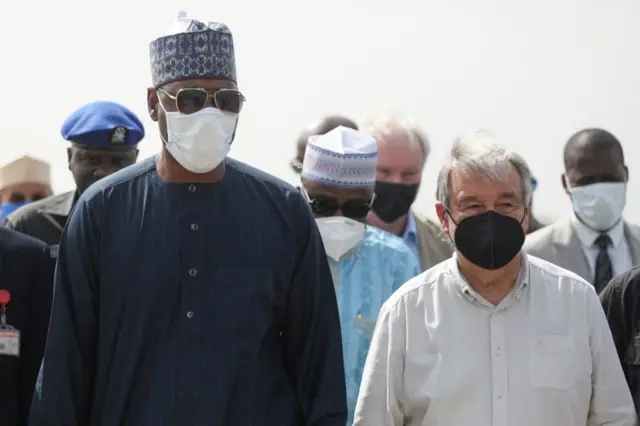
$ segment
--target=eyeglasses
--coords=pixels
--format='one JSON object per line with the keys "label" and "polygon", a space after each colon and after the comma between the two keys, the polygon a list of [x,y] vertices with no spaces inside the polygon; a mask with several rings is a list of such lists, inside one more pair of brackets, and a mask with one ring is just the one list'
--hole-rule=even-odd
{"label": "eyeglasses", "polygon": [[234,113],[236,114],[240,112],[246,99],[242,93],[235,89],[219,89],[210,94],[207,90],[200,88],[184,88],[179,90],[175,96],[168,93],[162,89],[157,89],[175,102],[176,110],[183,114],[191,114],[201,110],[209,103],[209,99],[212,100],[211,105],[223,112]]}
{"label": "eyeglasses", "polygon": [[361,219],[367,216],[371,208],[375,194],[370,201],[360,200],[350,200],[340,204],[336,198],[325,195],[318,195],[311,198],[303,187],[301,187],[301,191],[304,197],[306,198],[313,213],[319,216],[326,217],[334,216],[339,209],[345,217],[352,219]]}

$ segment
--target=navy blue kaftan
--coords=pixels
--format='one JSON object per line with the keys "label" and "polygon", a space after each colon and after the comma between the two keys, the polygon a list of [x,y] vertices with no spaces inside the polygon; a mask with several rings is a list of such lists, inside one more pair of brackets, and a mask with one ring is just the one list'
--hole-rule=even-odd
{"label": "navy blue kaftan", "polygon": [[306,202],[293,187],[235,160],[226,159],[226,176],[217,184],[181,184],[164,182],[157,174],[153,157],[99,181],[82,195],[70,218],[60,244],[51,326],[45,356],[31,414],[31,426],[299,426],[345,426],[347,415],[339,317],[334,289],[322,242]]}

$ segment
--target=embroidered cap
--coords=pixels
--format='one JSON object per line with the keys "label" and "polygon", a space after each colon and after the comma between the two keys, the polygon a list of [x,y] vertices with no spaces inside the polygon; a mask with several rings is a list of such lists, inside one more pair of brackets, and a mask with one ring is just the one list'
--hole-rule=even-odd
{"label": "embroidered cap", "polygon": [[114,102],[102,101],[96,101],[88,104],[73,112],[64,122],[61,129],[61,135],[66,140],[93,148],[115,147],[119,146],[134,149],[139,141],[143,139],[145,134],[143,125],[137,116],[127,108]]}
{"label": "embroidered cap", "polygon": [[203,22],[187,17],[185,12],[180,12],[173,26],[168,34],[155,40],[150,43],[150,58],[153,87],[158,87],[170,82],[193,78],[215,78],[226,79],[237,83],[233,38],[230,30],[225,24],[216,22]]}
{"label": "embroidered cap", "polygon": [[312,136],[308,138],[301,174],[302,178],[311,181],[341,187],[367,188],[375,186],[377,156],[377,147],[375,139],[366,133],[340,126],[324,135]]}
{"label": "embroidered cap", "polygon": [[0,189],[23,183],[34,183],[46,185],[51,185],[51,169],[50,164],[46,162],[27,155],[25,155],[1,167],[0,168]]}

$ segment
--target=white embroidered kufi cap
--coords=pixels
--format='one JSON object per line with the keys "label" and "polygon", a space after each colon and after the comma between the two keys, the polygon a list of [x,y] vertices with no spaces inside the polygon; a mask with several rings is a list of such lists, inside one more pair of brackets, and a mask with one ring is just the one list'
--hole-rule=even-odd
{"label": "white embroidered kufi cap", "polygon": [[304,180],[335,186],[358,188],[371,188],[375,187],[377,155],[377,145],[375,139],[367,133],[340,126],[324,135],[313,136],[309,137],[305,153],[301,175]]}

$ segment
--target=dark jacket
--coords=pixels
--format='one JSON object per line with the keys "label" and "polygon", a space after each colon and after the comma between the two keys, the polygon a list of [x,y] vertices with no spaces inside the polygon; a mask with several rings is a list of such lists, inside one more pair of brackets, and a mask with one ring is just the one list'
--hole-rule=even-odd
{"label": "dark jacket", "polygon": [[12,299],[6,307],[7,324],[20,331],[20,356],[0,354],[0,425],[5,426],[22,426],[27,424],[28,416],[35,384],[44,351],[51,307],[53,275],[55,262],[47,245],[40,241],[5,228],[0,228],[0,289],[9,290]]}
{"label": "dark jacket", "polygon": [[600,294],[600,298],[611,329],[612,335],[628,385],[634,401],[636,411],[640,413],[640,267],[636,266],[613,279]]}
{"label": "dark jacket", "polygon": [[8,216],[4,226],[43,241],[48,244],[53,245],[59,244],[60,238],[68,218],[77,198],[75,191],[71,191],[52,196],[36,202],[30,203],[25,206],[20,208]]}

